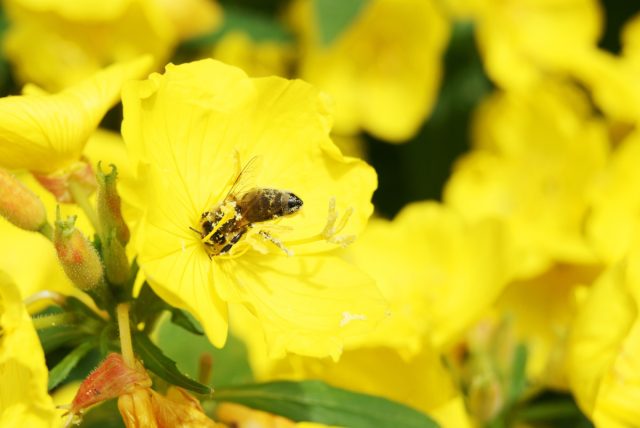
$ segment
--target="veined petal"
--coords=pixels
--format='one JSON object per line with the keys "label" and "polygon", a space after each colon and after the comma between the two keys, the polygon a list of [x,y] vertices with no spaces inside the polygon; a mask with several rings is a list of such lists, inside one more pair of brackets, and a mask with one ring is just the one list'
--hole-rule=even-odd
{"label": "veined petal", "polygon": [[342,344],[347,338],[360,335],[372,329],[385,314],[386,304],[371,279],[351,265],[332,255],[316,255],[289,257],[255,255],[230,260],[221,264],[222,270],[235,283],[234,294],[222,297],[229,300],[243,303],[258,319],[263,327],[270,355],[278,356],[288,351],[304,355],[320,357],[330,355],[336,360],[342,351]]}
{"label": "veined petal", "polygon": [[55,427],[61,423],[55,411],[52,399],[47,393],[47,379],[48,373],[40,343],[30,318],[21,301],[20,293],[6,274],[0,271],[0,385],[0,425],[16,427]]}
{"label": "veined petal", "polygon": [[150,64],[148,56],[133,61],[112,66],[107,68],[75,86],[57,94],[50,95],[40,94],[13,96],[0,99],[0,165],[10,169],[24,169],[41,173],[50,173],[62,169],[80,158],[85,144],[108,109],[118,101],[123,81],[143,76]]}

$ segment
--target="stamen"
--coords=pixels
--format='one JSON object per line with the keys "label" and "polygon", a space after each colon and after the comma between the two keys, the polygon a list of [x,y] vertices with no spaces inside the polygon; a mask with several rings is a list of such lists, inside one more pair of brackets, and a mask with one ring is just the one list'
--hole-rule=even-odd
{"label": "stamen", "polygon": [[294,246],[306,244],[321,240],[327,241],[327,242],[345,247],[355,241],[355,235],[347,235],[337,236],[346,226],[354,211],[352,207],[348,208],[340,220],[336,207],[336,200],[333,196],[329,201],[329,205],[327,222],[322,231],[317,235],[302,239],[293,241],[288,241],[285,243],[289,246]]}

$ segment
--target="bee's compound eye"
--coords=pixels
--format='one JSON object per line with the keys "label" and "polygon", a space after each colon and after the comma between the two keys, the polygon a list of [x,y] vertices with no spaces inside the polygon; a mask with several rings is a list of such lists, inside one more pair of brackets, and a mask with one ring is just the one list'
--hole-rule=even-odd
{"label": "bee's compound eye", "polygon": [[289,193],[288,196],[287,207],[288,213],[292,213],[297,211],[302,207],[303,203],[303,201],[293,193]]}

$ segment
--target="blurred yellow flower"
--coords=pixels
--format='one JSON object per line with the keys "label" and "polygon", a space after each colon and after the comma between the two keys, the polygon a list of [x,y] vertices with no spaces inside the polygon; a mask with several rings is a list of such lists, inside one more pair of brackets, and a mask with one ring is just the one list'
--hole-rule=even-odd
{"label": "blurred yellow flower", "polygon": [[[601,32],[602,18],[599,3],[595,0],[478,0],[468,3],[466,12],[476,23],[476,35],[485,68],[490,77],[501,87],[514,88],[523,88],[536,83],[549,73],[562,75],[575,57],[595,48]],[[455,4],[464,2],[448,0]]]}
{"label": "blurred yellow flower", "polygon": [[600,50],[593,50],[573,55],[569,68],[572,75],[590,90],[594,102],[601,111],[612,121],[614,126],[625,128],[633,128],[640,120],[640,14],[627,22],[623,28],[621,34],[622,49],[619,55],[614,55],[608,52]]}
{"label": "blurred yellow flower", "polygon": [[48,373],[42,349],[31,320],[21,300],[20,293],[6,273],[0,272],[0,385],[0,425],[10,427],[55,427],[60,425],[60,420],[51,398],[47,393],[47,383]]}
{"label": "blurred yellow flower", "polygon": [[512,331],[514,344],[525,344],[527,351],[527,378],[532,384],[548,386],[558,389],[567,389],[567,383],[565,362],[568,336],[571,323],[581,302],[580,294],[586,286],[590,286],[601,270],[598,266],[556,265],[542,274],[525,280],[516,281],[509,285],[496,303],[494,313],[503,320]]}
{"label": "blurred yellow flower", "polygon": [[[300,380],[309,379],[319,379],[337,387],[368,394],[376,395],[408,405],[432,417],[444,428],[462,428],[471,426],[462,398],[453,381],[438,352],[426,344],[418,355],[405,359],[396,349],[388,347],[366,347],[348,350],[343,353],[339,361],[333,361],[327,358],[320,359],[291,355],[283,359],[271,362],[269,369],[262,374],[261,380],[278,379]],[[259,349],[249,349],[255,353],[261,353]]]}
{"label": "blurred yellow flower", "polygon": [[57,91],[72,85],[96,72],[105,65],[130,60],[144,54],[153,55],[155,67],[165,63],[181,36],[186,37],[204,31],[213,30],[220,18],[220,11],[215,3],[205,0],[119,0],[115,1],[83,0],[54,1],[50,0],[6,0],[5,5],[10,25],[4,41],[4,50],[21,81],[35,83],[50,91]]}
{"label": "blurred yellow flower", "polygon": [[0,98],[0,137],[3,141],[0,145],[0,166],[11,169],[24,169],[42,174],[48,174],[58,172],[66,168],[72,169],[75,162],[79,161],[86,143],[104,115],[119,99],[121,88],[126,80],[143,77],[149,68],[149,57],[144,57],[130,62],[114,65],[101,71],[72,87],[56,94],[33,94]]}
{"label": "blurred yellow flower", "polygon": [[625,427],[636,426],[640,416],[638,405],[640,398],[640,324],[638,316],[638,306],[640,302],[640,249],[636,244],[625,261],[612,266],[599,277],[581,308],[575,320],[570,338],[567,364],[570,384],[579,406],[594,422],[597,427]]}
{"label": "blurred yellow flower", "polygon": [[264,77],[274,75],[284,77],[290,76],[293,63],[294,53],[293,46],[283,43],[271,40],[256,42],[248,35],[239,31],[229,31],[215,45],[212,52],[212,58],[243,69],[251,77]]}
{"label": "blurred yellow flower", "polygon": [[590,195],[592,205],[586,226],[587,234],[593,246],[600,257],[608,263],[613,263],[625,257],[633,242],[640,237],[640,172],[637,167],[640,156],[640,134],[637,130],[630,134],[615,148],[605,170],[599,178]]}
{"label": "blurred yellow flower", "polygon": [[525,277],[543,272],[555,261],[570,263],[593,263],[595,257],[584,236],[583,226],[589,211],[588,194],[592,185],[605,166],[609,150],[607,128],[604,121],[592,115],[588,101],[576,88],[556,83],[548,82],[530,91],[498,92],[481,105],[477,114],[474,132],[474,150],[458,162],[445,190],[445,201],[471,219],[490,217],[502,219],[508,225],[520,264],[515,273]]}
{"label": "blurred yellow flower", "polygon": [[434,202],[423,202],[407,205],[392,222],[380,219],[372,220],[359,240],[343,252],[345,259],[353,262],[373,278],[389,303],[389,314],[374,332],[349,342],[349,346],[387,346],[411,354],[417,353],[427,336],[437,348],[446,347],[459,338],[460,334],[491,306],[506,284],[510,261],[509,252],[503,231],[497,221],[485,220],[475,224],[467,222],[453,210]]}
{"label": "blurred yellow flower", "polygon": [[370,0],[354,22],[329,46],[322,46],[314,21],[312,1],[303,0],[294,4],[292,15],[293,24],[301,35],[303,51],[299,70],[300,76],[328,93],[335,99],[336,109],[334,131],[338,134],[353,134],[363,129],[382,139],[392,142],[402,142],[412,137],[430,113],[437,97],[442,71],[441,60],[449,37],[449,26],[435,0]]}
{"label": "blurred yellow flower", "polygon": [[[187,309],[198,318],[213,344],[223,346],[227,333],[227,302],[241,302],[259,318],[272,352],[280,354],[287,350],[314,356],[340,355],[344,338],[370,330],[384,314],[385,306],[372,280],[336,256],[322,252],[350,241],[364,226],[372,210],[370,199],[377,182],[374,171],[362,161],[343,157],[329,138],[330,116],[323,97],[307,83],[272,77],[251,80],[240,70],[209,59],[179,66],[168,65],[164,75],[154,74],[147,81],[130,84],[123,93],[124,112],[123,135],[140,174],[123,196],[132,230],[132,242],[138,253],[138,263],[155,291],[170,304]],[[253,160],[253,168],[240,178],[254,182],[235,191],[246,192],[252,187],[281,189],[294,192],[305,204],[296,214],[239,229],[239,235],[225,241],[222,232],[214,236],[229,244],[219,252],[211,251],[211,237],[224,225],[232,230],[242,218],[241,201],[226,198],[242,167]],[[224,219],[207,221],[203,214],[217,211]]]}

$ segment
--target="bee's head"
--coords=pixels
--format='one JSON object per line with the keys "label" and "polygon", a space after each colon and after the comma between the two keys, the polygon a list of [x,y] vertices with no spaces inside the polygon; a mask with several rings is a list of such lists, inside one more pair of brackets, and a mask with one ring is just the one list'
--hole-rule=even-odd
{"label": "bee's head", "polygon": [[286,211],[287,209],[286,214],[289,214],[297,212],[303,205],[303,201],[297,196],[295,194],[288,192],[288,197]]}

